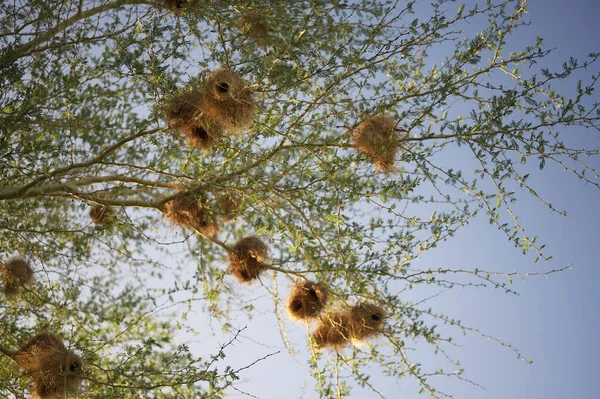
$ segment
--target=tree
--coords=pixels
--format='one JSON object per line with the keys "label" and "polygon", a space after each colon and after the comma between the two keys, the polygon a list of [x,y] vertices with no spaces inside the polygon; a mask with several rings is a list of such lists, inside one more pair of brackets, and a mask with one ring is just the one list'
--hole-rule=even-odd
{"label": "tree", "polygon": [[[596,68],[597,53],[582,63],[570,58],[561,71],[531,71],[548,53],[541,40],[511,52],[510,36],[526,22],[526,2],[512,0],[467,6],[439,0],[426,7],[413,2],[329,1],[194,1],[106,0],[71,2],[57,1],[2,2],[1,53],[1,247],[6,259],[21,255],[33,265],[35,279],[15,298],[0,301],[0,346],[10,355],[41,330],[55,332],[86,359],[86,397],[220,397],[244,370],[218,366],[227,352],[227,343],[205,361],[176,339],[201,329],[187,318],[191,311],[205,310],[234,340],[237,332],[229,322],[235,314],[256,312],[254,304],[242,295],[228,265],[256,263],[258,277],[237,274],[273,299],[274,317],[282,319],[292,283],[318,280],[329,293],[322,323],[344,316],[370,305],[379,306],[386,325],[367,334],[380,336],[372,347],[353,346],[343,337],[338,355],[327,356],[315,346],[320,337],[307,334],[306,350],[312,354],[311,367],[321,397],[343,397],[352,386],[338,380],[340,367],[352,374],[356,384],[372,388],[369,377],[373,369],[395,378],[413,377],[431,397],[443,397],[430,380],[436,375],[461,376],[462,371],[425,371],[407,355],[406,342],[426,342],[440,354],[453,340],[435,326],[450,325],[455,332],[479,333],[461,322],[403,300],[401,293],[419,285],[496,287],[511,293],[510,274],[481,270],[423,267],[414,261],[478,217],[485,217],[521,249],[547,261],[543,246],[525,232],[512,208],[522,188],[551,210],[559,212],[530,185],[524,164],[556,162],[577,177],[597,187],[589,161],[599,150],[575,147],[566,134],[571,126],[598,128],[600,113],[590,99],[598,75],[576,85],[572,98],[553,90],[555,82],[583,69]],[[7,355],[0,359],[0,392],[20,399],[31,391],[31,382]],[[457,167],[444,156],[474,156],[477,166]],[[252,244],[249,258],[240,239],[257,236],[269,250]],[[461,30],[474,23],[487,26],[465,39]],[[253,124],[240,122],[240,107],[252,114]],[[218,108],[218,95],[231,100],[225,108]],[[349,326],[342,335],[360,336]]]}

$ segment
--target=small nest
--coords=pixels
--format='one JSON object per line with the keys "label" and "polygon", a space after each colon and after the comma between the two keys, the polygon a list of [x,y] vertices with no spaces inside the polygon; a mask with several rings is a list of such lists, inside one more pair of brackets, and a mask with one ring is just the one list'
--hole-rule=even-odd
{"label": "small nest", "polygon": [[353,342],[361,342],[377,335],[382,331],[385,319],[389,316],[387,312],[377,305],[366,303],[359,303],[353,307],[350,311],[352,326],[350,334]]}
{"label": "small nest", "polygon": [[249,236],[238,241],[235,245],[232,252],[228,254],[230,272],[241,282],[250,282],[258,277],[265,267],[264,262],[267,256],[268,248],[258,236]]}
{"label": "small nest", "polygon": [[390,172],[394,170],[394,163],[401,139],[398,133],[395,129],[396,124],[393,119],[389,116],[382,114],[367,118],[360,123],[353,135],[353,139],[356,149],[374,162],[378,171],[383,172]]}
{"label": "small nest", "polygon": [[101,226],[109,225],[114,219],[114,215],[115,213],[113,208],[109,206],[100,205],[92,206],[89,212],[89,215],[92,220],[94,224]]}
{"label": "small nest", "polygon": [[82,381],[85,376],[85,363],[82,358],[66,348],[61,339],[56,335],[49,333],[43,333],[35,336],[20,350],[15,355],[15,361],[26,373],[32,377],[34,385],[34,391],[40,399],[57,399],[78,393]]}
{"label": "small nest", "polygon": [[296,283],[288,300],[287,311],[290,317],[294,320],[309,320],[317,317],[324,308],[326,304],[328,296],[328,292],[327,288],[318,283],[310,281],[301,281]]}
{"label": "small nest", "polygon": [[321,316],[319,324],[313,332],[311,336],[318,348],[330,348],[337,349],[347,344],[351,338],[350,334],[352,325],[352,320],[350,314],[347,312],[336,312],[338,313],[325,314]]}
{"label": "small nest", "polygon": [[191,90],[183,90],[176,94],[164,100],[163,109],[168,123],[173,129],[178,129],[185,125],[190,123],[195,117],[198,109],[202,101],[203,93],[197,89],[193,89]]}
{"label": "small nest", "polygon": [[189,193],[183,192],[179,192],[174,198],[166,203],[164,207],[164,215],[172,222],[183,227],[190,227],[196,229],[208,237],[215,237],[218,231],[218,227],[214,221],[210,212],[207,208],[205,200],[201,200]]}
{"label": "small nest", "polygon": [[268,23],[266,15],[256,10],[252,10],[245,13],[238,18],[238,25],[241,32],[254,41],[259,47],[264,47],[269,40],[269,36],[272,31],[271,27]]}
{"label": "small nest", "polygon": [[240,210],[241,202],[237,196],[229,194],[231,195],[226,195],[219,199],[218,205],[220,212],[223,216],[223,221],[227,222],[233,219],[238,216]]}
{"label": "small nest", "polygon": [[204,116],[200,116],[192,121],[188,124],[184,125],[179,129],[186,137],[191,145],[202,150],[206,151],[212,148],[217,143],[219,138],[223,135],[223,130],[221,126],[213,123]]}
{"label": "small nest", "polygon": [[233,134],[239,133],[248,128],[252,125],[257,102],[253,98],[252,91],[248,86],[247,82],[236,73],[228,70],[218,70],[212,72],[206,79],[205,86],[206,94],[201,105],[201,111],[204,116],[215,124],[224,126],[226,131]]}
{"label": "small nest", "polygon": [[7,297],[12,297],[20,293],[22,288],[33,280],[33,270],[26,260],[22,258],[11,258],[2,265],[1,266],[0,270],[4,288],[4,292]]}
{"label": "small nest", "polygon": [[173,10],[176,16],[180,16],[181,14],[181,9],[187,4],[187,0],[165,0],[165,5],[172,10]]}
{"label": "small nest", "polygon": [[186,137],[191,145],[203,150],[207,150],[213,147],[221,136],[223,136],[224,130],[222,125],[207,117],[202,112],[202,105],[206,96],[202,91],[195,89],[191,90],[184,90],[177,94],[166,100],[163,108],[168,124],[174,129],[178,130]]}

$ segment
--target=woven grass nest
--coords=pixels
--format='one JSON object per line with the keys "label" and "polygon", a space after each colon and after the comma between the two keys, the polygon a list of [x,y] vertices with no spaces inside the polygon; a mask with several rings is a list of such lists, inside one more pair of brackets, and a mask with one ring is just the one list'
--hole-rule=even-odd
{"label": "woven grass nest", "polygon": [[165,5],[169,8],[174,12],[176,16],[180,16],[181,14],[181,9],[187,4],[187,0],[165,0]]}
{"label": "woven grass nest", "polygon": [[206,117],[202,111],[202,105],[205,97],[205,93],[197,88],[190,90],[183,90],[175,95],[165,100],[163,109],[169,125],[174,129],[182,133],[191,145],[202,150],[208,150],[212,148],[224,134],[224,126],[216,121]]}
{"label": "woven grass nest", "polygon": [[257,278],[265,268],[264,262],[267,256],[268,248],[260,238],[256,236],[249,236],[239,240],[235,245],[232,252],[228,253],[229,265],[229,272],[234,275],[238,281],[248,283]]}
{"label": "woven grass nest", "polygon": [[109,206],[99,205],[95,205],[90,208],[89,215],[93,223],[100,226],[105,226],[111,224],[114,219],[115,213],[114,208]]}
{"label": "woven grass nest", "polygon": [[3,284],[3,288],[4,294],[8,297],[13,297],[19,294],[24,287],[32,282],[33,278],[33,271],[28,262],[24,258],[16,257],[8,260],[1,265],[0,266],[0,272]]}
{"label": "woven grass nest", "polygon": [[253,97],[252,90],[248,87],[248,83],[237,73],[229,70],[217,70],[210,73],[205,80],[205,96],[200,108],[203,115],[209,120],[216,124],[223,126],[228,133],[235,134],[239,133],[251,126],[253,122],[253,118],[256,108],[256,103]]}
{"label": "woven grass nest", "polygon": [[66,348],[62,340],[56,335],[49,333],[43,333],[35,336],[15,354],[14,359],[18,366],[26,372],[33,379],[34,391],[39,399],[58,399],[78,394],[82,381],[85,376],[85,363],[83,359],[72,351]]}
{"label": "woven grass nest", "polygon": [[321,315],[318,325],[312,334],[312,337],[317,347],[338,349],[344,346],[350,342],[357,345],[370,338],[377,336],[382,332],[385,320],[388,316],[387,312],[377,305],[366,303],[359,303],[351,308],[349,311]]}
{"label": "woven grass nest", "polygon": [[347,312],[338,312],[334,313],[324,314],[319,318],[319,324],[313,332],[312,334],[312,338],[318,348],[332,348],[336,349],[345,346],[351,339],[350,334],[352,322],[350,314]]}
{"label": "woven grass nest", "polygon": [[363,154],[375,164],[377,171],[382,172],[390,172],[394,170],[395,157],[399,148],[399,144],[402,139],[396,128],[396,123],[392,117],[388,115],[380,114],[365,119],[360,123],[354,132],[352,138],[356,149]]}
{"label": "woven grass nest", "polygon": [[306,321],[317,317],[324,308],[327,302],[328,296],[328,289],[319,283],[310,281],[299,281],[294,285],[287,304],[287,311],[290,317],[294,320],[301,320]]}
{"label": "woven grass nest", "polygon": [[252,125],[256,106],[252,91],[245,80],[238,73],[228,70],[217,70],[210,73],[205,80],[203,89],[196,88],[183,90],[176,94],[165,99],[163,108],[168,124],[174,129],[182,133],[192,145],[203,150],[210,150],[223,137],[229,134],[239,134]]}
{"label": "woven grass nest", "polygon": [[174,198],[165,204],[163,212],[166,217],[174,224],[184,227],[188,227],[196,229],[208,237],[215,237],[218,232],[218,227],[214,220],[210,210],[205,199],[197,197],[188,192],[180,191]]}
{"label": "woven grass nest", "polygon": [[269,24],[267,19],[267,15],[257,10],[251,10],[242,14],[237,20],[240,31],[255,42],[259,47],[265,47],[269,40],[269,36],[273,29]]}

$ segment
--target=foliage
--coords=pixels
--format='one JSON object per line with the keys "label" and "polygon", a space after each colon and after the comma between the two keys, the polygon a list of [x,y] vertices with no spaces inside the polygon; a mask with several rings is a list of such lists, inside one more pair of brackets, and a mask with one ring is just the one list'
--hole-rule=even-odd
{"label": "foliage", "polygon": [[[239,238],[259,234],[268,244],[270,258],[256,288],[272,296],[276,317],[283,317],[288,287],[303,279],[327,282],[331,312],[366,302],[378,304],[390,315],[374,348],[346,348],[332,361],[306,342],[320,396],[346,396],[352,386],[338,382],[338,364],[352,374],[356,384],[373,388],[368,378],[373,369],[394,378],[413,377],[431,397],[443,397],[431,380],[435,375],[462,376],[452,359],[447,370],[426,370],[412,362],[405,349],[410,342],[426,342],[442,354],[453,338],[436,332],[435,324],[453,325],[457,333],[478,331],[404,299],[401,294],[419,285],[498,287],[511,294],[510,274],[481,270],[423,267],[414,260],[483,215],[524,252],[533,251],[538,259],[549,259],[535,237],[527,235],[513,208],[522,187],[552,211],[560,212],[536,193],[528,178],[526,162],[557,163],[577,177],[595,185],[589,161],[599,150],[578,148],[567,132],[576,125],[598,130],[600,113],[590,98],[598,76],[577,84],[571,97],[554,90],[555,83],[583,69],[596,68],[597,53],[583,63],[571,58],[560,71],[534,70],[549,52],[540,40],[513,50],[513,33],[527,23],[526,2],[511,0],[463,6],[448,0],[437,0],[427,6],[411,1],[270,1],[264,0],[190,1],[175,13],[168,2],[141,0],[21,1],[1,1],[0,100],[0,249],[5,259],[21,255],[33,264],[36,283],[15,300],[0,300],[0,346],[15,349],[41,330],[57,333],[85,357],[89,367],[85,389],[87,398],[190,397],[217,398],[238,379],[238,372],[219,363],[227,353],[227,344],[206,361],[178,341],[205,329],[185,317],[193,308],[219,320],[233,339],[236,333],[227,322],[238,313],[255,311],[250,299],[236,293],[240,284],[227,273],[228,255]],[[201,88],[210,71],[233,69],[249,83],[258,106],[253,125],[237,137],[224,137],[207,153],[192,147],[165,122],[164,100],[185,89]],[[222,198],[235,199],[236,216],[213,237],[188,228],[170,227],[163,207],[182,190],[206,199],[216,217]],[[353,147],[352,134],[363,119],[380,114],[392,115],[403,133],[395,159],[396,171],[380,174],[370,160]],[[0,358],[0,393],[23,399],[31,386],[7,356]],[[98,226],[89,219],[89,207],[113,207],[111,224]],[[454,161],[464,158],[473,158],[477,164]],[[468,32],[471,26],[486,26],[478,32]]]}

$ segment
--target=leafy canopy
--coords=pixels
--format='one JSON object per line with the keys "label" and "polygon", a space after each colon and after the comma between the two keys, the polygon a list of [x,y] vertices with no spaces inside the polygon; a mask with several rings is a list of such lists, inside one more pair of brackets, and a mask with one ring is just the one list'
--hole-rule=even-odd
{"label": "leafy canopy", "polygon": [[[200,312],[216,322],[231,340],[238,334],[231,321],[240,314],[272,309],[283,331],[302,330],[301,324],[288,324],[284,309],[292,283],[306,279],[323,282],[329,291],[328,313],[361,303],[377,304],[388,313],[382,333],[367,346],[347,346],[337,352],[319,352],[307,334],[305,346],[287,349],[307,353],[320,397],[346,397],[356,385],[379,392],[369,379],[372,374],[414,379],[430,397],[444,397],[434,386],[434,376],[460,377],[463,371],[453,358],[441,370],[414,363],[406,347],[423,341],[442,356],[456,333],[484,334],[402,297],[419,286],[492,286],[512,293],[509,274],[478,269],[425,266],[414,261],[478,217],[486,217],[524,252],[533,251],[537,259],[549,259],[535,237],[527,235],[513,208],[523,188],[552,211],[561,212],[536,193],[528,178],[529,163],[558,163],[578,178],[597,186],[589,162],[599,150],[579,148],[568,134],[573,127],[599,128],[599,106],[590,100],[598,75],[576,84],[569,96],[554,89],[556,82],[584,69],[597,70],[598,53],[583,62],[570,58],[559,72],[538,67],[548,54],[541,40],[515,47],[515,32],[527,22],[526,2],[510,0],[464,5],[442,0],[426,5],[415,1],[267,0],[161,2],[157,0],[1,1],[0,49],[0,250],[5,258],[20,255],[32,263],[36,280],[16,300],[0,300],[0,346],[15,350],[41,330],[59,334],[88,361],[84,395],[90,398],[220,397],[244,370],[223,366],[228,343],[202,359],[182,341],[207,331],[204,324],[187,316]],[[193,148],[166,120],[164,102],[179,92],[201,88],[211,70],[233,70],[247,82],[257,104],[252,126],[235,137],[221,137],[208,152]],[[391,172],[378,171],[370,157],[357,150],[352,137],[362,120],[383,114],[395,121],[397,150]],[[270,248],[263,273],[246,289],[227,272],[228,258],[239,238],[258,235]],[[201,197],[207,212],[219,223],[216,236],[197,229],[170,226],[162,211],[180,190]],[[24,399],[31,385],[6,355],[0,358],[0,393]],[[112,207],[111,223],[96,226],[88,216],[89,207]],[[233,202],[234,216],[225,208],[218,205],[224,199]],[[265,293],[273,302],[252,300]]]}

